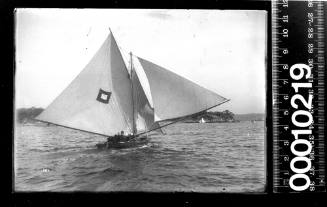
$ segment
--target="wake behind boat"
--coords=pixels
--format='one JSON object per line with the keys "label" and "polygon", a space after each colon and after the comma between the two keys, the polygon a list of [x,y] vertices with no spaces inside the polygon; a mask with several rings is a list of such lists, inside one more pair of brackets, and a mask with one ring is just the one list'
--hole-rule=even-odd
{"label": "wake behind boat", "polygon": [[195,114],[199,114],[224,103],[229,100],[182,77],[164,68],[149,61],[134,55],[130,52],[128,61],[125,61],[111,31],[107,38],[95,55],[82,71],[68,86],[36,119],[41,121],[79,130],[102,135],[108,138],[104,144],[99,144],[98,147],[115,148],[122,148],[134,146],[138,144],[143,144],[148,141],[148,133],[152,131],[163,133],[161,128],[177,122]]}

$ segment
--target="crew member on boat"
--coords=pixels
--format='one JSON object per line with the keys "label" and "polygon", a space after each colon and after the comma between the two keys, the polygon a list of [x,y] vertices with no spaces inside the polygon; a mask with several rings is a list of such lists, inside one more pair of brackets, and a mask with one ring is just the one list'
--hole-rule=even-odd
{"label": "crew member on boat", "polygon": [[107,138],[107,144],[106,142],[107,149],[110,145],[114,144],[118,144],[120,142],[125,142],[130,141],[130,139],[134,136],[130,135],[125,135],[124,131],[121,131],[121,132],[113,136]]}

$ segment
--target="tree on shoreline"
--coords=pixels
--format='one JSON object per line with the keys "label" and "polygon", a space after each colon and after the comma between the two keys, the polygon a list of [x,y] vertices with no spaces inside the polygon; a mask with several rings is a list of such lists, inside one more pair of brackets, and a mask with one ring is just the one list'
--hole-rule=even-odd
{"label": "tree on shoreline", "polygon": [[228,110],[224,110],[226,111],[218,112],[219,111],[213,112],[203,112],[205,113],[195,115],[191,117],[191,120],[186,120],[189,121],[194,121],[196,122],[203,118],[204,119],[207,121],[212,121],[217,122],[224,121],[222,122],[229,121],[235,121],[234,117],[234,113],[233,113]]}
{"label": "tree on shoreline", "polygon": [[40,114],[44,109],[42,108],[30,107],[32,108],[21,108],[16,110],[16,115],[18,124],[19,123],[29,122],[33,122],[35,121],[34,118]]}

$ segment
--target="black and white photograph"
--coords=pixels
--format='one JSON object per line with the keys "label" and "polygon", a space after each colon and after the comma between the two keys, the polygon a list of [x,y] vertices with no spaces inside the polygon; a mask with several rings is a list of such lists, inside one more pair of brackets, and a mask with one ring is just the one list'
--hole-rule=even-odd
{"label": "black and white photograph", "polygon": [[267,83],[267,12],[263,10],[139,9],[84,9],[16,8],[14,14],[15,65],[14,86],[14,144],[13,148],[14,192],[146,192],[262,193],[266,191],[267,179],[266,103]]}

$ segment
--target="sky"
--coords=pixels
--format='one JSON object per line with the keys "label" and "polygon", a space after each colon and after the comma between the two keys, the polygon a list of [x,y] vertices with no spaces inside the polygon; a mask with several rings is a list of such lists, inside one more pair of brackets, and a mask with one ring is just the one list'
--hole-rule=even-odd
{"label": "sky", "polygon": [[265,113],[266,81],[266,44],[267,28],[266,21],[267,15],[265,11],[225,10],[185,10],[87,9],[16,9],[15,24],[15,55],[16,66],[15,77],[15,108],[30,107],[46,107],[58,96],[81,71],[90,60],[109,34],[109,27],[123,52],[131,51],[136,55],[155,63],[231,100],[224,104],[212,110],[216,111],[229,110],[236,114],[255,113]]}

